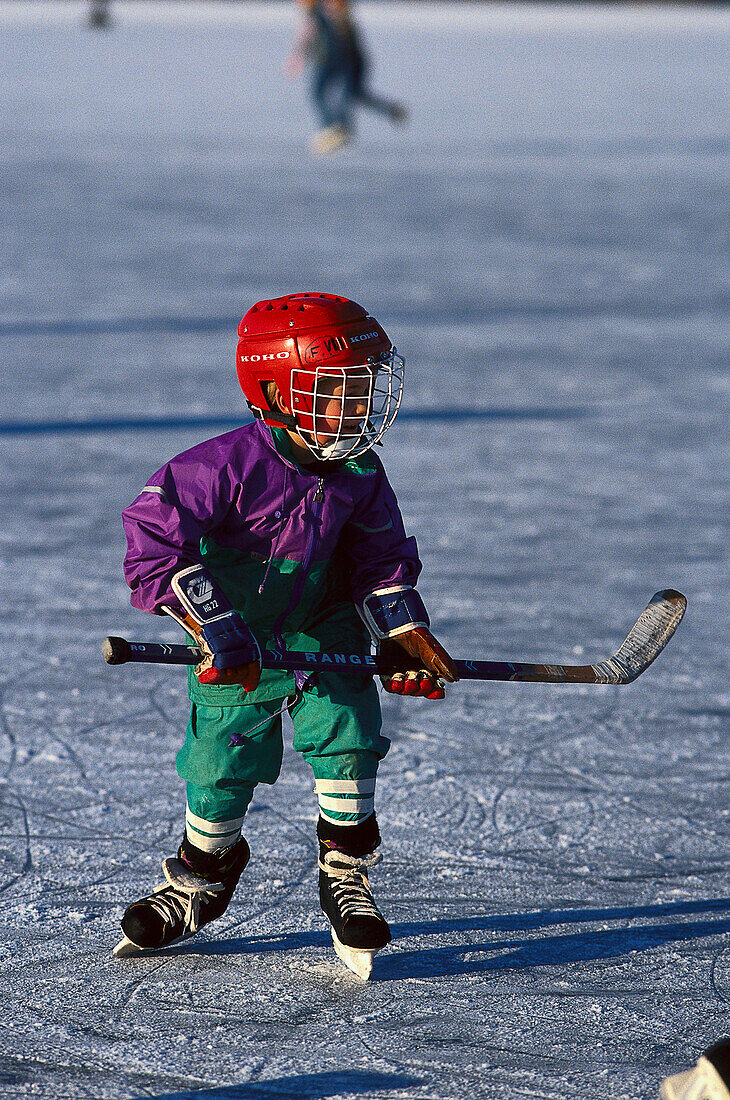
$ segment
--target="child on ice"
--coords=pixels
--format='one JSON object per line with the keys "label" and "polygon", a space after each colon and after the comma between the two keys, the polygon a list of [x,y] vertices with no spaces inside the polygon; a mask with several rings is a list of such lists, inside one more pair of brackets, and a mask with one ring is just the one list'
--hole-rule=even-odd
{"label": "child on ice", "polygon": [[195,446],[162,466],[123,514],[128,547],[124,568],[134,607],[175,617],[207,654],[188,679],[192,711],[176,769],[187,785],[185,833],[176,857],[164,860],[165,884],[125,910],[118,956],[163,947],[189,935],[224,913],[251,852],[240,831],[257,783],[275,783],[282,759],[281,713],[287,709],[294,725],[294,746],[312,766],[319,805],[320,904],[331,925],[336,952],[357,973],[367,978],[374,953],[390,941],[389,927],[374,902],[368,878],[381,839],[373,806],[377,769],[390,744],[382,735],[378,692],[371,677],[351,671],[310,676],[260,668],[260,647],[307,651],[363,650],[371,637],[381,647],[396,647],[413,659],[412,671],[387,679],[386,691],[443,698],[443,682],[459,678],[450,657],[429,630],[427,613],[414,586],[421,569],[414,538],[407,538],[395,496],[373,447],[392,424],[401,402],[404,363],[381,326],[356,303],[332,294],[300,293],[254,304],[240,323],[236,370],[255,422]]}

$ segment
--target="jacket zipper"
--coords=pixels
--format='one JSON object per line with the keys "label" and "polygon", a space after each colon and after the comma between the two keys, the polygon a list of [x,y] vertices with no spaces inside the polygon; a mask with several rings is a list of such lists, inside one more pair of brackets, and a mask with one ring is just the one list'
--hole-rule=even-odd
{"label": "jacket zipper", "polygon": [[272,633],[277,643],[282,649],[286,648],[281,637],[281,629],[287,617],[297,606],[301,597],[312,557],[315,543],[315,529],[322,515],[324,498],[324,481],[322,477],[318,477],[317,485],[313,499],[312,518],[308,534],[304,557],[301,566],[300,573],[293,589],[291,601],[287,607],[278,617],[272,629]]}
{"label": "jacket zipper", "polygon": [[285,464],[284,473],[284,483],[281,502],[281,518],[277,532],[266,565],[263,579],[258,589],[259,596],[263,595],[270,571],[283,529],[286,523],[285,513],[286,507],[286,496],[288,481],[288,468]]}

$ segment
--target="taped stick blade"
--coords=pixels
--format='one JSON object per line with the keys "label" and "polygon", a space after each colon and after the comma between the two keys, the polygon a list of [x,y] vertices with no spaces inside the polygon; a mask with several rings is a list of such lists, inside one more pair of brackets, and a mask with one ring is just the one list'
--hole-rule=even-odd
{"label": "taped stick blade", "polygon": [[656,593],[640,616],[622,644],[613,656],[594,666],[597,683],[614,684],[630,683],[643,673],[665,647],[675,632],[686,610],[687,600],[683,594],[673,589],[666,589]]}

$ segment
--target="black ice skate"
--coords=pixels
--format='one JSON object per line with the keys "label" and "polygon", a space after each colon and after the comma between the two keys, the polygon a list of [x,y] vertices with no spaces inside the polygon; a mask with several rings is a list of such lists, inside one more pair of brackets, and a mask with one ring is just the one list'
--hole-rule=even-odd
{"label": "black ice skate", "polygon": [[[352,827],[336,827],[320,819],[318,833],[320,839],[319,880],[320,904],[331,925],[331,933],[336,953],[349,969],[364,981],[370,977],[374,955],[391,941],[390,928],[375,904],[368,878],[368,869],[378,863],[382,857],[372,850],[380,841],[374,815],[360,825]],[[335,833],[338,839],[331,839]]]}
{"label": "black ice skate", "polygon": [[112,951],[117,958],[164,947],[191,936],[206,924],[222,915],[228,906],[240,876],[250,857],[250,848],[242,836],[235,845],[218,852],[206,853],[194,847],[185,836],[176,856],[165,859],[162,865],[166,881],[147,896],[127,907],[121,922],[124,936]]}

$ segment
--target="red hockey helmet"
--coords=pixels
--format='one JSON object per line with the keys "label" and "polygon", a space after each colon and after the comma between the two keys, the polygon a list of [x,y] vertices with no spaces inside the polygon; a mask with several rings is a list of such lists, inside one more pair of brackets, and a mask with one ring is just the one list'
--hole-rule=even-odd
{"label": "red hockey helmet", "polygon": [[[338,460],[362,453],[379,440],[395,419],[402,397],[404,363],[381,326],[360,305],[341,296],[313,292],[292,294],[258,303],[250,308],[238,327],[237,371],[240,385],[255,416],[272,426],[284,426],[296,432],[318,460]],[[272,407],[265,389],[270,381],[276,384],[290,415]]]}

